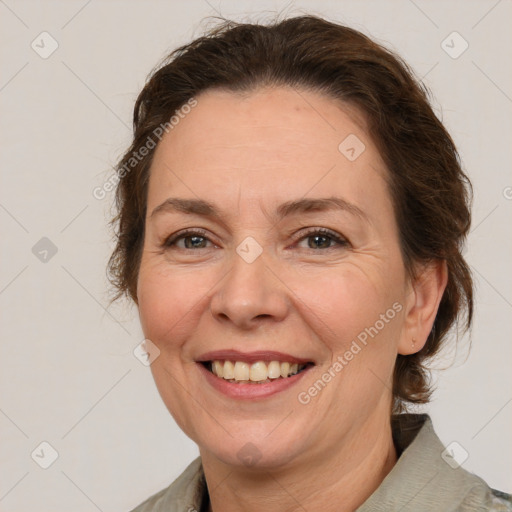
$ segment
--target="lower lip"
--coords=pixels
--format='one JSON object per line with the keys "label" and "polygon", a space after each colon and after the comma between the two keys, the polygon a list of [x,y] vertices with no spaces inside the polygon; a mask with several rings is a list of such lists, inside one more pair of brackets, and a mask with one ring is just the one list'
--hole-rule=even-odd
{"label": "lower lip", "polygon": [[208,370],[200,363],[196,363],[209,384],[218,391],[231,398],[240,399],[250,399],[265,398],[274,395],[291,387],[300,381],[303,377],[313,366],[308,366],[302,371],[290,377],[284,378],[279,378],[267,383],[259,384],[247,384],[233,383],[218,377]]}

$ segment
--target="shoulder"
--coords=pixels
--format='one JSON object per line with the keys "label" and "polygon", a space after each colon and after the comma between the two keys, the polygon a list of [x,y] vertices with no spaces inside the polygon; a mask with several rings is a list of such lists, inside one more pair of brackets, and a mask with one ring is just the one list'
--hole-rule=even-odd
{"label": "shoulder", "polygon": [[435,432],[431,421],[428,415],[419,415],[406,414],[395,416],[392,421],[394,442],[399,456],[396,464],[375,492],[357,512],[374,512],[388,510],[400,510],[404,512],[426,512],[434,510],[465,512],[482,512],[486,511],[501,512],[512,512],[512,499],[510,495],[493,489],[481,478],[463,468],[453,457],[453,448],[445,447]]}
{"label": "shoulder", "polygon": [[153,495],[133,509],[131,512],[183,512],[200,510],[202,498],[205,487],[203,471],[200,456],[193,461],[189,465],[179,476],[179,477],[166,488]]}
{"label": "shoulder", "polygon": [[486,511],[495,512],[512,512],[512,495],[490,488],[483,480],[479,479],[479,484],[474,484],[471,488],[467,489],[463,498],[455,509],[460,512],[482,512]]}
{"label": "shoulder", "polygon": [[498,512],[507,512],[512,511],[512,495],[507,493],[502,492],[494,489],[490,489],[488,496],[489,511]]}
{"label": "shoulder", "polygon": [[492,488],[483,480],[477,476],[459,467],[460,472],[463,476],[462,480],[466,485],[462,486],[463,491],[459,496],[461,497],[454,503],[456,512],[512,512],[512,495]]}

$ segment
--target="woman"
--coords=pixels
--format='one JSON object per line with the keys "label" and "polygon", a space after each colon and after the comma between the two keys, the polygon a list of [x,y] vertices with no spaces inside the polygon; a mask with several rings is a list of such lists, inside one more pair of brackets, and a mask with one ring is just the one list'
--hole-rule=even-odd
{"label": "woman", "polygon": [[490,488],[483,480],[461,468],[438,440],[428,415],[403,414],[407,405],[427,403],[430,395],[426,362],[443,347],[449,330],[461,318],[470,327],[473,305],[471,275],[460,251],[470,225],[470,184],[461,167],[454,143],[428,104],[426,92],[399,58],[356,31],[309,15],[264,26],[228,22],[170,55],[147,83],[134,106],[134,141],[118,165],[118,240],[109,268],[120,295],[126,293],[138,306],[147,355],[159,393],[180,428],[199,445],[200,455],[173,484],[140,505],[135,511],[239,511],[512,510],[512,497]]}

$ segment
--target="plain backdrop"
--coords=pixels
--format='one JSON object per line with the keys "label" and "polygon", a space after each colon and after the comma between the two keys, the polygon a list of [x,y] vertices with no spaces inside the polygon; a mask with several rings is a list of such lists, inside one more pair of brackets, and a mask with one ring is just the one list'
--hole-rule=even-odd
{"label": "plain backdrop", "polygon": [[445,446],[455,441],[469,454],[462,467],[481,475],[492,487],[512,492],[512,378],[511,374],[512,240],[510,233],[512,186],[510,143],[512,132],[512,41],[510,0],[450,1],[219,1],[0,1],[1,75],[0,81],[2,168],[0,195],[1,250],[0,307],[2,334],[0,426],[0,511],[126,511],[167,485],[199,454],[196,445],[180,431],[160,400],[149,370],[132,353],[143,338],[135,309],[122,303],[109,308],[105,267],[112,245],[108,226],[113,196],[97,201],[91,192],[111,175],[113,165],[130,142],[132,106],[149,73],[166,53],[200,35],[209,22],[204,17],[221,15],[236,20],[265,21],[278,11],[290,16],[310,12],[355,27],[402,55],[433,92],[435,110],[452,134],[475,189],[474,222],[465,254],[475,274],[477,306],[470,353],[467,336],[459,340],[458,351],[448,350],[436,365],[447,369],[434,374],[438,390],[427,409]]}

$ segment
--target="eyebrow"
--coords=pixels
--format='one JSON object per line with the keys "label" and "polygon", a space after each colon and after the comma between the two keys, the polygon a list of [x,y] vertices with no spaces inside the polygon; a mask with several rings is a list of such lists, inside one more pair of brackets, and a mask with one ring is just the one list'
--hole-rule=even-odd
{"label": "eyebrow", "polygon": [[[288,201],[278,206],[276,210],[276,216],[280,220],[286,217],[302,213],[330,211],[335,210],[347,212],[369,223],[368,217],[365,212],[355,205],[342,198],[333,196],[325,198],[304,198]],[[168,198],[151,212],[150,218],[165,212],[169,213],[178,212],[197,215],[219,219],[224,219],[225,215],[213,203],[200,199]]]}

